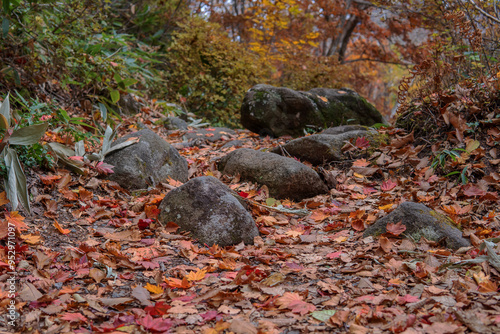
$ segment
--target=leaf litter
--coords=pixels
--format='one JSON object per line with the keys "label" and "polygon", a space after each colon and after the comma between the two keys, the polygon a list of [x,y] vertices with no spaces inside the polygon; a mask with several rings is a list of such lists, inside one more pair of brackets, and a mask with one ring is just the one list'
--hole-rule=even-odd
{"label": "leaf litter", "polygon": [[[354,333],[454,333],[477,332],[491,333],[500,331],[499,257],[498,172],[482,168],[482,176],[463,185],[455,179],[437,175],[431,167],[431,158],[422,154],[423,147],[414,145],[414,136],[388,127],[382,130],[395,139],[369,154],[364,139],[357,139],[347,153],[351,158],[351,165],[322,166],[335,182],[329,193],[299,203],[269,198],[267,187],[224,176],[216,169],[216,160],[235,148],[222,149],[223,141],[178,150],[189,162],[190,177],[209,175],[219,178],[244,197],[261,232],[254,245],[241,244],[224,248],[198,244],[173,223],[162,225],[155,220],[162,197],[181,183],[171,180],[140,194],[128,193],[112,182],[96,179],[99,170],[89,170],[85,176],[59,169],[53,172],[37,171],[35,176],[33,216],[25,218],[16,212],[3,212],[3,220],[15,224],[19,238],[16,247],[17,294],[13,300],[20,316],[14,329],[20,333],[105,333],[309,333],[349,332]],[[420,202],[444,214],[470,238],[473,246],[453,252],[434,242],[405,238],[405,226],[399,223],[389,225],[386,234],[379,238],[362,238],[362,231],[377,219],[386,215],[404,201]],[[262,149],[277,145],[281,139],[262,138],[241,129],[237,133],[245,148]],[[489,146],[469,141],[466,158],[477,164]],[[182,139],[149,122],[149,126],[174,145]],[[120,129],[132,131],[144,115],[139,113]],[[7,247],[1,247],[2,263],[7,264]],[[2,283],[2,299],[7,303],[7,285]],[[111,167],[100,165],[100,172],[111,173]],[[1,204],[6,205],[5,196],[0,194]]]}

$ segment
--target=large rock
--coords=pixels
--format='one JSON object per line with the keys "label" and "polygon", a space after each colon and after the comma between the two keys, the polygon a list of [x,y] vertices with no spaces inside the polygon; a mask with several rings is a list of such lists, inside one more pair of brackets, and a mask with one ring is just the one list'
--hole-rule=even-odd
{"label": "large rock", "polygon": [[159,221],[166,223],[171,221],[176,223],[182,230],[191,232],[193,237],[203,244],[226,246],[238,244],[243,241],[247,244],[253,244],[253,240],[259,233],[253,218],[243,206],[244,202],[237,194],[216,178],[209,176],[195,178],[168,193],[162,201],[160,207]]}
{"label": "large rock", "polygon": [[339,161],[344,159],[341,149],[345,144],[345,142],[354,138],[363,137],[370,139],[372,138],[372,134],[366,130],[354,130],[333,135],[321,133],[295,139],[290,141],[284,145],[273,148],[271,152],[278,154],[284,155],[288,154],[292,156],[309,162],[313,164],[320,164],[333,161]]}
{"label": "large rock", "polygon": [[385,121],[381,114],[369,103],[357,93],[349,89],[332,89],[316,88],[307,92],[295,91],[289,88],[275,87],[268,85],[260,84],[251,88],[246,94],[241,109],[241,122],[244,127],[258,134],[277,137],[287,135],[297,137],[305,134],[308,129],[317,130],[344,124],[348,121],[368,126],[378,123],[384,123]]}
{"label": "large rock", "polygon": [[164,119],[164,125],[167,130],[187,130],[188,128],[188,123],[182,119],[177,117],[168,117]]}
{"label": "large rock", "polygon": [[168,143],[154,132],[148,129],[146,129],[127,135],[115,141],[112,146],[123,142],[132,137],[140,137],[139,142],[111,153],[105,158],[105,162],[114,166],[114,173],[109,176],[109,179],[115,181],[124,188],[132,190],[144,189],[149,186],[153,186],[170,178],[183,182],[187,181],[188,177],[188,168],[187,161]]}
{"label": "large rock", "polygon": [[297,201],[328,192],[328,188],[317,173],[312,169],[301,163],[291,158],[287,158],[273,153],[257,151],[246,148],[241,148],[230,153],[221,159],[219,163],[219,168],[224,174],[233,175],[240,175],[242,179],[259,183],[267,186],[271,196],[279,198],[289,198]]}
{"label": "large rock", "polygon": [[371,236],[378,236],[386,232],[386,227],[388,223],[394,223],[402,222],[406,227],[404,234],[410,235],[412,239],[418,241],[422,237],[432,241],[439,241],[444,240],[447,246],[452,249],[470,246],[469,241],[462,237],[462,232],[454,226],[450,220],[445,216],[435,211],[420,203],[408,202],[404,202],[396,209],[386,216],[378,220],[366,229],[363,235],[364,237]]}

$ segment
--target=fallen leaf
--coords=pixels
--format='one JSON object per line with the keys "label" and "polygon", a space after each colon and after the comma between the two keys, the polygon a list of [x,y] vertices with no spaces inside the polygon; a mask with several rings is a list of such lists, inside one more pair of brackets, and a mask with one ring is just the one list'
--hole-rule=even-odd
{"label": "fallen leaf", "polygon": [[315,310],[316,308],[315,306],[306,302],[302,300],[302,298],[299,294],[290,292],[286,292],[282,297],[280,297],[276,300],[276,304],[280,306],[280,309],[286,308],[290,309],[294,313],[298,313],[304,315]]}
{"label": "fallen leaf", "polygon": [[393,223],[388,223],[386,227],[387,231],[388,232],[395,236],[398,236],[405,231],[406,231],[406,226],[401,222],[399,222],[395,224]]}

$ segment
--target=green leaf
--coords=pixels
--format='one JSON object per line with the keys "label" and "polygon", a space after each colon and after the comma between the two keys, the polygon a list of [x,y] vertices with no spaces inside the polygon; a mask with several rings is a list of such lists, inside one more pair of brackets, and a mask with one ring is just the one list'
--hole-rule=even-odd
{"label": "green leaf", "polygon": [[120,97],[120,94],[118,90],[113,90],[111,91],[110,92],[110,96],[113,103],[115,104],[119,101]]}
{"label": "green leaf", "polygon": [[137,83],[138,81],[138,80],[131,78],[126,78],[128,79],[124,79],[122,82],[125,87],[128,87]]}
{"label": "green leaf", "polygon": [[10,120],[11,118],[10,111],[9,92],[4,100],[2,104],[1,102],[0,109],[0,114],[4,116],[7,122],[7,125],[10,125]]}
{"label": "green leaf", "polygon": [[83,157],[84,156],[86,152],[85,151],[85,147],[84,142],[82,139],[75,144],[75,155]]}
{"label": "green leaf", "polygon": [[86,172],[80,167],[84,167],[82,162],[68,159],[68,157],[75,155],[75,152],[70,148],[66,146],[56,142],[52,142],[45,145],[56,154],[60,162],[64,163],[67,166],[73,171],[78,174],[82,175]]}
{"label": "green leaf", "polygon": [[266,205],[269,206],[274,206],[276,204],[277,200],[273,198],[270,197],[266,199]]}
{"label": "green leaf", "polygon": [[9,143],[12,145],[31,145],[37,143],[41,139],[45,132],[48,126],[48,123],[40,123],[42,124],[37,124],[25,127],[17,130],[13,132],[10,138]]}
{"label": "green leaf", "polygon": [[102,118],[105,123],[107,119],[107,109],[105,105],[103,103],[99,102],[99,108],[101,115]]}
{"label": "green leaf", "polygon": [[113,131],[109,125],[107,127],[104,135],[102,147],[100,152],[102,157],[106,156],[105,155],[109,150],[111,146]]}
{"label": "green leaf", "polygon": [[70,119],[69,115],[67,113],[64,109],[59,109],[59,111],[63,118],[67,121],[71,120]]}
{"label": "green leaf", "polygon": [[8,193],[7,195],[10,201],[14,210],[16,209],[20,200],[25,210],[27,210],[31,215],[31,210],[30,206],[28,193],[27,188],[26,178],[23,170],[19,161],[16,151],[8,147],[5,159],[6,164],[8,171],[8,188],[11,193],[11,198]]}
{"label": "green leaf", "polygon": [[10,21],[6,18],[4,18],[2,22],[2,33],[4,38],[7,37],[9,30],[10,25]]}
{"label": "green leaf", "polygon": [[315,311],[311,313],[311,316],[316,319],[322,322],[327,322],[331,316],[333,316],[336,312],[336,310],[324,310],[322,311]]}

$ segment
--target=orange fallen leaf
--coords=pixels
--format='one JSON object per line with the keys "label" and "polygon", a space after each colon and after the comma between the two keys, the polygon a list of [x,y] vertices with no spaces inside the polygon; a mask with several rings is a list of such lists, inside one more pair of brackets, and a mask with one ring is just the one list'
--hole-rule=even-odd
{"label": "orange fallen leaf", "polygon": [[198,269],[196,272],[194,271],[189,272],[185,277],[188,281],[199,281],[205,278],[207,271],[207,270],[202,269]]}
{"label": "orange fallen leaf", "polygon": [[60,233],[65,235],[70,233],[70,230],[69,229],[65,229],[56,221],[55,220],[53,225]]}
{"label": "orange fallen leaf", "polygon": [[23,239],[26,243],[34,245],[37,244],[39,244],[41,240],[41,236],[37,235],[27,234],[29,235],[21,235],[21,239]]}
{"label": "orange fallen leaf", "polygon": [[17,229],[18,231],[27,230],[28,226],[23,222],[25,218],[18,213],[18,211],[13,211],[11,212],[6,212],[5,214],[5,218],[9,224],[10,224],[14,225]]}
{"label": "orange fallen leaf", "polygon": [[154,294],[162,294],[164,292],[163,288],[157,285],[153,285],[149,283],[147,283],[145,288],[150,292]]}
{"label": "orange fallen leaf", "polygon": [[1,194],[0,192],[0,206],[4,205],[10,202],[7,198],[6,196],[6,192],[4,190]]}
{"label": "orange fallen leaf", "polygon": [[188,281],[186,277],[185,276],[182,280],[175,278],[174,278],[168,277],[170,278],[165,278],[164,281],[172,288],[176,288],[187,289],[191,287],[192,286]]}

